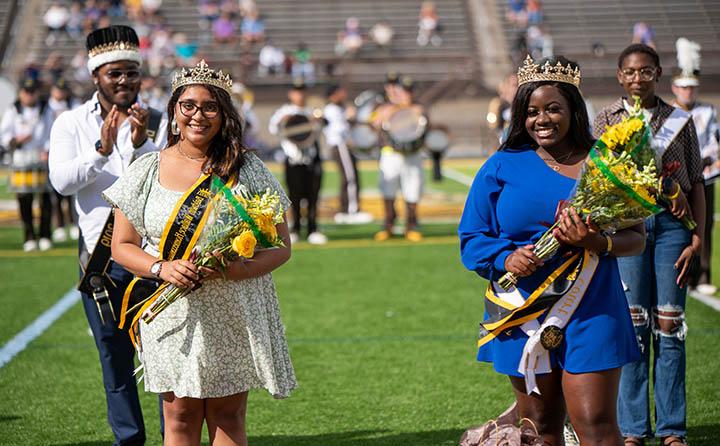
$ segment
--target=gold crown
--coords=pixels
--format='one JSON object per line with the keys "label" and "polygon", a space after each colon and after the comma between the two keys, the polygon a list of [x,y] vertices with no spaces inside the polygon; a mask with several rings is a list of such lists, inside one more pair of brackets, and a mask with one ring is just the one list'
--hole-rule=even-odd
{"label": "gold crown", "polygon": [[211,69],[203,59],[193,68],[189,69],[183,68],[175,73],[171,83],[172,92],[183,86],[197,84],[211,85],[225,90],[228,94],[232,94],[232,80],[229,74],[224,74],[222,70],[218,71]]}
{"label": "gold crown", "polygon": [[528,82],[547,81],[554,81],[568,83],[573,85],[579,88],[581,77],[581,73],[579,67],[572,68],[571,63],[564,67],[559,61],[556,65],[552,65],[548,62],[541,66],[535,63],[529,54],[522,65],[518,70],[517,74],[518,80],[518,86]]}
{"label": "gold crown", "polygon": [[132,43],[126,42],[111,42],[109,43],[100,45],[93,48],[89,50],[88,55],[90,59],[98,55],[114,51],[139,51],[138,46]]}

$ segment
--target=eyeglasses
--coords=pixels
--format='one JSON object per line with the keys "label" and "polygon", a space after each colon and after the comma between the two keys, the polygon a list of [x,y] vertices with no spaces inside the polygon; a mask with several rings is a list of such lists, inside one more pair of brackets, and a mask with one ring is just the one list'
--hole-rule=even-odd
{"label": "eyeglasses", "polygon": [[654,68],[645,67],[638,70],[634,69],[628,68],[621,70],[622,77],[626,81],[631,81],[635,79],[635,75],[638,74],[641,81],[650,81],[654,80],[657,72],[658,71]]}
{"label": "eyeglasses", "polygon": [[194,116],[199,109],[203,116],[208,119],[211,119],[217,116],[220,110],[218,103],[214,102],[207,102],[199,106],[193,102],[185,101],[180,101],[178,102],[180,109],[180,111],[184,116],[189,118]]}
{"label": "eyeglasses", "polygon": [[105,76],[114,82],[119,82],[124,76],[127,81],[132,82],[139,80],[140,76],[140,70],[111,70],[107,72],[106,71]]}

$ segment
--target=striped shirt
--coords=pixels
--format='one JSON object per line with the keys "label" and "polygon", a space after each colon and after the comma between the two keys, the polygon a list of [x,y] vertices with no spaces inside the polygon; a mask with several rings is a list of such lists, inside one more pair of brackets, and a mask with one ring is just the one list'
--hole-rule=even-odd
{"label": "striped shirt", "polygon": [[[670,175],[681,187],[685,193],[689,192],[694,184],[703,181],[703,167],[695,128],[692,118],[687,123],[681,130],[667,148],[662,159],[663,165],[676,161],[680,161],[680,168]],[[619,99],[598,113],[593,124],[593,136],[599,138],[605,130],[606,126],[615,125],[629,114],[624,106],[624,97]],[[675,108],[657,97],[657,105],[653,111],[650,123],[653,134],[656,134]]]}

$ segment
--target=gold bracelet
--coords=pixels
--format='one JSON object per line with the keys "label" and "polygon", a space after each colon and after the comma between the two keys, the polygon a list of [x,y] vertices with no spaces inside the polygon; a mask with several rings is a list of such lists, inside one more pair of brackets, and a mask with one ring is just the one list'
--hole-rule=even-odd
{"label": "gold bracelet", "polygon": [[675,193],[671,195],[666,196],[669,200],[673,200],[677,198],[678,198],[679,195],[681,190],[681,188],[679,184],[677,185],[677,189]]}
{"label": "gold bracelet", "polygon": [[613,247],[613,244],[612,239],[610,235],[605,234],[606,241],[607,243],[606,254],[611,254],[611,251]]}

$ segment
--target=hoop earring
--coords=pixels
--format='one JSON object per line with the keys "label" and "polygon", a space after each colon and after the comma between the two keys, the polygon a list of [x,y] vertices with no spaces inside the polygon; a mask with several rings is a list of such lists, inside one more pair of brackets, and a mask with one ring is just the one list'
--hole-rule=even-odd
{"label": "hoop earring", "polygon": [[171,122],[171,133],[176,136],[180,134],[180,130],[177,123],[175,119],[174,118]]}

